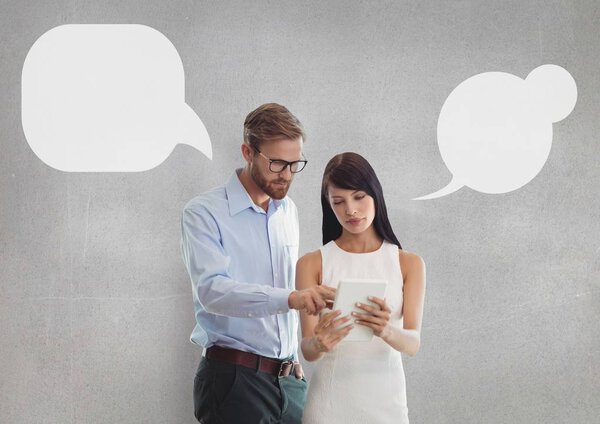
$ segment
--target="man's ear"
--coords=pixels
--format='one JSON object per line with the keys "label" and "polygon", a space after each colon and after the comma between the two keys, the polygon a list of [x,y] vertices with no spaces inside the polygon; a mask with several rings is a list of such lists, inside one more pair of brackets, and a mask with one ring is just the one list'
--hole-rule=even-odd
{"label": "man's ear", "polygon": [[253,158],[252,149],[248,144],[242,142],[241,147],[241,152],[243,157],[245,161],[249,164],[251,163]]}

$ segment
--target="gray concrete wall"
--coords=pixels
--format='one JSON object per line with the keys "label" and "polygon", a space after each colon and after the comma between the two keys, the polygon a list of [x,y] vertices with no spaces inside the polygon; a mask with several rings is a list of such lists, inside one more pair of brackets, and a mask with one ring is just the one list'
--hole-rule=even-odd
{"label": "gray concrete wall", "polygon": [[[339,151],[357,151],[371,161],[383,184],[392,224],[405,248],[423,256],[429,269],[420,353],[405,360],[410,419],[414,423],[593,423],[600,413],[600,263],[600,214],[599,117],[600,9],[596,1],[419,1],[324,2],[76,1],[1,1],[0,10],[0,423],[193,423],[192,383],[201,351],[187,340],[194,324],[190,284],[179,254],[179,220],[181,207],[193,196],[223,182],[240,161],[241,126],[246,113],[268,100],[285,104],[303,121],[309,137],[304,150],[311,163],[290,190],[301,214],[301,253],[320,246],[319,184],[325,162]],[[21,125],[20,78],[25,55],[37,38],[50,28],[67,23],[141,23],[158,29],[174,43],[183,61],[186,75],[186,100],[202,119],[213,141],[213,161],[188,146],[178,146],[159,167],[142,173],[63,173],[43,164],[27,145]],[[441,159],[436,140],[437,116],[446,97],[462,80],[480,72],[501,71],[524,77],[537,66],[550,62],[566,68],[578,83],[579,99],[571,115],[555,125],[550,158],[536,179],[511,194],[487,195],[465,188],[440,199],[417,202],[410,199],[444,187],[452,177]]]}

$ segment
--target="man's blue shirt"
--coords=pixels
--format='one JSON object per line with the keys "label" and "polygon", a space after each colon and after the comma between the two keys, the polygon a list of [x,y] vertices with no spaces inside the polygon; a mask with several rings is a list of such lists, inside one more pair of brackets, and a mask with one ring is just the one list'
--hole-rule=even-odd
{"label": "man's blue shirt", "polygon": [[297,311],[289,309],[288,298],[294,287],[296,261],[298,257],[299,233],[297,210],[292,200],[287,197],[281,200],[270,199],[267,213],[253,202],[238,178],[238,169],[224,186],[218,187],[192,199],[183,210],[181,247],[184,262],[191,279],[196,320],[196,325],[191,335],[191,342],[207,348],[216,345],[255,353],[269,357],[282,359],[292,357],[297,358],[297,340],[298,318]]}

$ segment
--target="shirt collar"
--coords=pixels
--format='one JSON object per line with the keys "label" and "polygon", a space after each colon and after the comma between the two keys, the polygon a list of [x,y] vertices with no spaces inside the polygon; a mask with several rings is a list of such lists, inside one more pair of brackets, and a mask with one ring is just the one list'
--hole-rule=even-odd
{"label": "shirt collar", "polygon": [[[232,216],[248,208],[251,208],[260,213],[265,213],[265,211],[253,202],[249,194],[239,180],[239,173],[243,169],[239,168],[232,174],[226,184],[225,188],[227,196],[230,214]],[[270,199],[269,203],[269,207],[274,206],[276,210],[279,208],[283,201],[283,200]]]}

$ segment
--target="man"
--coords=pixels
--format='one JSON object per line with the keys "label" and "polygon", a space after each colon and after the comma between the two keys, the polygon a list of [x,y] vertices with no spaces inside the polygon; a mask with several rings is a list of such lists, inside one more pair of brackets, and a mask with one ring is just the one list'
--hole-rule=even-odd
{"label": "man", "polygon": [[248,115],[244,124],[244,141],[240,148],[247,166],[233,173],[226,184],[192,199],[184,208],[182,219],[182,249],[183,259],[191,279],[197,324],[191,336],[192,342],[208,348],[198,367],[194,385],[195,416],[201,423],[261,423],[265,422],[300,423],[307,387],[297,356],[297,310],[305,310],[311,314],[318,314],[335,295],[335,290],[324,286],[302,291],[294,291],[295,267],[298,255],[299,233],[296,205],[286,195],[295,173],[301,172],[307,162],[302,155],[304,133],[299,120],[281,105],[270,103],[261,106]]}

